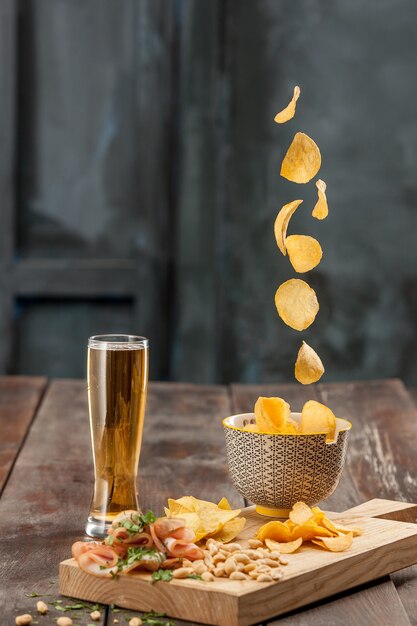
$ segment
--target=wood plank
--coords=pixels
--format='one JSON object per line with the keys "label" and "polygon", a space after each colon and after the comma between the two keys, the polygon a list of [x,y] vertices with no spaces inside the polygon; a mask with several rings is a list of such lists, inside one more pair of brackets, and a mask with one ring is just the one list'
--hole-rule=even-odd
{"label": "wood plank", "polygon": [[[53,382],[46,395],[0,501],[0,534],[8,534],[10,541],[0,543],[0,578],[5,581],[0,590],[0,604],[7,606],[2,617],[12,623],[16,614],[33,608],[33,600],[23,594],[33,591],[57,596],[58,563],[69,555],[72,542],[82,537],[92,495],[93,473],[85,381],[62,380]],[[140,500],[144,509],[153,508],[160,512],[168,496],[178,496],[187,493],[210,499],[227,495],[235,505],[242,501],[235,493],[228,479],[220,417],[231,412],[227,388],[156,383],[150,386],[143,446],[139,472]]]}
{"label": "wood plank", "polygon": [[1,377],[0,382],[0,430],[1,434],[0,443],[0,496],[3,490],[10,472],[21,448],[47,384],[46,378],[40,377]]}
{"label": "wood plank", "polygon": [[15,191],[13,186],[15,175],[15,152],[16,126],[15,122],[16,80],[16,43],[17,3],[13,0],[4,0],[0,5],[0,143],[1,147],[0,158],[0,188],[1,210],[0,247],[0,338],[1,342],[0,359],[0,374],[8,373],[12,349],[12,325],[13,301],[12,284],[10,280],[9,271],[13,256],[15,232]]}
{"label": "wood plank", "polygon": [[213,337],[218,336],[221,287],[219,268],[222,231],[220,226],[222,202],[221,190],[225,151],[222,133],[222,115],[224,111],[225,88],[222,63],[223,3],[216,0],[209,2],[197,2],[186,0],[181,5],[180,53],[181,57],[179,80],[180,119],[179,150],[180,164],[176,226],[177,230],[176,255],[176,267],[178,282],[176,295],[178,318],[174,329],[176,346],[174,355],[173,372],[175,379],[202,382],[213,382],[219,378],[217,370],[222,343],[220,338],[214,342]]}
{"label": "wood plank", "polygon": [[[276,584],[263,585],[251,580],[240,582],[220,578],[209,584],[202,581],[175,580],[170,583],[152,584],[149,574],[137,573],[116,579],[106,578],[101,580],[82,571],[73,558],[66,561],[60,566],[60,585],[63,593],[91,601],[102,601],[106,598],[113,602],[143,610],[153,607],[166,612],[171,616],[189,619],[200,619],[205,623],[220,626],[243,626],[332,595],[417,561],[417,525],[343,512],[344,524],[360,525],[364,532],[360,537],[356,537],[350,549],[342,553],[330,553],[309,545],[303,546],[296,554],[288,555],[283,579]],[[243,546],[265,520],[257,513],[252,506],[241,511],[248,521],[238,540]],[[409,623],[398,597],[395,607],[398,623]],[[389,606],[382,612],[387,617],[394,617],[393,609]],[[391,599],[396,596],[395,588],[386,586]],[[355,609],[359,608],[360,598],[356,597]],[[340,515],[329,514],[330,518],[339,519]],[[367,601],[376,600],[367,593]]]}

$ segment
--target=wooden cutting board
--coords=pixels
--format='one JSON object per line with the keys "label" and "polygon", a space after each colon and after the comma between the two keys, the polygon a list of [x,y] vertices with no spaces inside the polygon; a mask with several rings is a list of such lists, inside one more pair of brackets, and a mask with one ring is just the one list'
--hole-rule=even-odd
{"label": "wooden cutting board", "polygon": [[[259,583],[252,581],[233,581],[221,579],[208,583],[189,579],[152,583],[149,574],[133,573],[113,579],[100,579],[87,574],[80,569],[73,558],[60,563],[60,593],[65,596],[142,611],[158,611],[172,617],[219,626],[246,626],[263,621],[417,563],[417,505],[386,500],[374,499],[342,513],[327,513],[330,519],[337,520],[346,525],[352,524],[363,528],[363,535],[355,538],[352,546],[347,552],[331,553],[307,544],[296,553],[284,556],[289,562],[285,569],[285,576],[281,581],[272,583]],[[243,545],[267,519],[258,515],[251,506],[241,512],[248,520],[244,530],[237,540]]]}

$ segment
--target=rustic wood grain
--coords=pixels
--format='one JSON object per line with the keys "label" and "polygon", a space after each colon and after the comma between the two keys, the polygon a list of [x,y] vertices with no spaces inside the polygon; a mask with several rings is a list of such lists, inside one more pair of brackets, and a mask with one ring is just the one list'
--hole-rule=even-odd
{"label": "rustic wood grain", "polygon": [[8,476],[18,455],[20,449],[45,389],[47,382],[45,378],[25,377],[1,377],[0,383],[0,496],[2,492]]}
{"label": "rustic wood grain", "polygon": [[16,106],[16,70],[17,66],[16,51],[16,29],[18,10],[17,3],[13,0],[4,0],[0,5],[0,164],[0,188],[1,210],[0,247],[0,338],[1,343],[0,356],[0,374],[5,374],[9,368],[12,350],[13,291],[9,273],[13,257],[13,252],[15,220],[15,197],[14,180],[15,176]]}

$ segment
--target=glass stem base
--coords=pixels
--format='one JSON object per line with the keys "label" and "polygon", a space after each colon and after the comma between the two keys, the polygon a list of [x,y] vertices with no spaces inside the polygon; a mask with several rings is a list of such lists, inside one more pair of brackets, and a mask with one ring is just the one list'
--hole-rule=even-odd
{"label": "glass stem base", "polygon": [[90,515],[87,520],[87,523],[85,529],[86,534],[91,537],[96,538],[105,538],[107,535],[107,531],[110,527],[112,522],[101,519],[98,519]]}

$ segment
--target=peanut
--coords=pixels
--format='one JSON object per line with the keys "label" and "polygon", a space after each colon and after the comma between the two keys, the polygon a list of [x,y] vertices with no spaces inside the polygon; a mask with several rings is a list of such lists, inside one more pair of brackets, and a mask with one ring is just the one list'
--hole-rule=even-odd
{"label": "peanut", "polygon": [[197,565],[194,565],[194,572],[199,575],[201,575],[206,572],[207,572],[207,566],[202,562]]}
{"label": "peanut", "polygon": [[247,580],[247,576],[244,573],[235,571],[231,573],[229,577],[230,580]]}
{"label": "peanut", "polygon": [[232,556],[226,560],[224,568],[227,576],[230,576],[231,573],[236,571],[236,563]]}
{"label": "peanut", "polygon": [[259,548],[263,546],[262,542],[256,539],[250,539],[248,542],[249,547],[254,549]]}
{"label": "peanut", "polygon": [[276,551],[271,551],[269,555],[269,558],[276,560],[279,560],[280,558],[280,552]]}
{"label": "peanut", "polygon": [[265,565],[260,565],[257,567],[257,571],[260,573],[269,573],[270,571],[270,570],[269,566]]}
{"label": "peanut", "polygon": [[224,568],[215,568],[213,572],[214,576],[217,577],[224,577],[225,573]]}
{"label": "peanut", "polygon": [[17,626],[26,626],[31,624],[32,622],[32,616],[29,614],[24,614],[20,615],[15,618],[15,622]]}
{"label": "peanut", "polygon": [[277,561],[270,558],[264,558],[263,560],[262,558],[262,563],[269,566],[270,567],[274,568],[279,567],[279,563]]}
{"label": "peanut", "polygon": [[289,561],[287,559],[280,557],[280,564],[286,566],[284,565],[288,565]]}
{"label": "peanut", "polygon": [[237,563],[242,563],[245,565],[249,563],[250,561],[250,560],[249,556],[243,553],[238,553],[233,555],[234,558]]}
{"label": "peanut", "polygon": [[254,563],[249,563],[243,567],[243,572],[248,573],[256,569],[256,564]]}
{"label": "peanut", "polygon": [[49,609],[46,603],[42,601],[38,601],[36,605],[38,613],[44,615],[48,613]]}
{"label": "peanut", "polygon": [[240,551],[241,549],[241,548],[240,544],[236,543],[231,543],[227,544],[224,544],[222,548],[225,551],[229,552]]}
{"label": "peanut", "polygon": [[259,574],[256,580],[259,582],[272,582],[272,578],[270,575],[266,574]]}
{"label": "peanut", "polygon": [[281,569],[276,569],[272,571],[270,575],[274,581],[280,580],[283,576],[284,575]]}
{"label": "peanut", "polygon": [[182,579],[186,578],[192,574],[194,574],[194,570],[193,567],[182,567],[173,571],[173,578],[178,579]]}
{"label": "peanut", "polygon": [[225,555],[218,553],[213,557],[212,561],[214,565],[218,564],[220,562],[224,562],[226,559]]}
{"label": "peanut", "polygon": [[67,617],[61,617],[57,619],[57,626],[72,626],[73,624],[73,622],[71,618]]}
{"label": "peanut", "polygon": [[236,563],[236,571],[243,571],[245,565],[242,563]]}
{"label": "peanut", "polygon": [[129,626],[142,626],[143,623],[141,619],[137,617],[133,617],[129,622]]}
{"label": "peanut", "polygon": [[212,573],[205,571],[201,576],[202,580],[206,582],[210,582],[214,580],[214,577]]}
{"label": "peanut", "polygon": [[193,562],[187,559],[183,559],[182,563],[182,567],[193,567],[193,566],[195,562]]}
{"label": "peanut", "polygon": [[97,610],[94,611],[90,613],[90,618],[94,621],[99,621],[101,617],[101,615],[99,611]]}
{"label": "peanut", "polygon": [[250,560],[255,560],[260,558],[256,551],[252,549],[245,549],[247,550],[243,550],[242,554],[244,554],[248,556]]}

